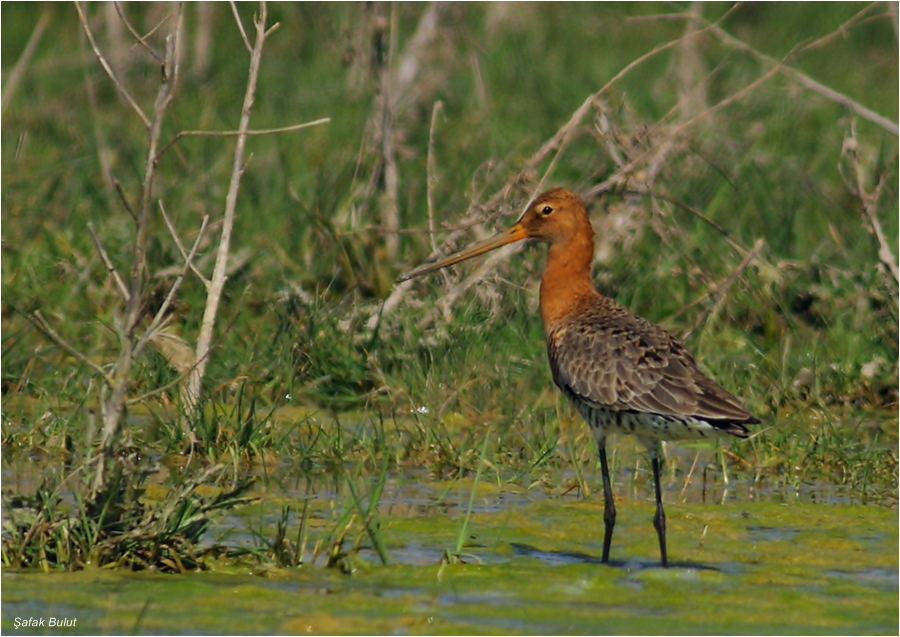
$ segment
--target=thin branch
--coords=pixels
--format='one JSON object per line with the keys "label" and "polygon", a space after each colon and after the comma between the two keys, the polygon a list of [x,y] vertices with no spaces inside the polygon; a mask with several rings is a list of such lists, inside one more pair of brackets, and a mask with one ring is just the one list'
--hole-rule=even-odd
{"label": "thin branch", "polygon": [[846,40],[849,34],[848,31],[852,27],[864,24],[870,20],[876,18],[882,18],[890,16],[889,12],[881,15],[867,17],[868,13],[882,4],[887,4],[889,3],[871,2],[853,16],[826,35],[817,39],[798,50],[798,55],[823,46],[836,38]]}
{"label": "thin branch", "polygon": [[113,3],[118,16],[136,41],[151,55],[158,64],[163,64],[164,60],[147,44],[146,40],[168,17],[168,16],[146,36],[141,36],[132,25],[125,15],[120,2],[117,1]]}
{"label": "thin branch", "polygon": [[196,408],[207,361],[212,342],[213,333],[219,302],[227,277],[230,243],[233,226],[238,193],[244,164],[244,155],[252,108],[254,102],[262,54],[266,36],[267,4],[261,1],[259,14],[255,22],[256,28],[256,40],[251,52],[247,83],[238,131],[237,142],[235,147],[232,173],[225,202],[222,230],[202,321],[197,340],[195,354],[196,366],[191,373],[184,393],[187,403],[186,408],[191,411]]}
{"label": "thin branch", "polygon": [[886,174],[881,178],[874,194],[862,197],[864,211],[872,227],[875,236],[879,245],[878,255],[883,264],[887,267],[894,279],[895,283],[900,282],[900,272],[892,250],[887,240],[881,225],[877,217],[877,203],[886,180]]}
{"label": "thin branch", "polygon": [[[433,185],[436,181],[433,152],[434,136],[438,114],[443,108],[442,101],[436,101],[433,107],[431,125],[429,135],[428,154],[426,166],[427,175],[426,184],[427,205],[429,222],[429,236],[432,248],[432,254],[438,254],[438,249],[435,239],[435,231],[433,208]],[[374,329],[382,316],[391,312],[400,302],[407,291],[413,284],[413,280],[409,280],[394,286],[389,296],[384,302],[378,312],[372,314],[366,324],[366,328],[370,330]],[[443,276],[450,282],[445,271]],[[401,229],[397,229],[398,234],[405,231]]]}
{"label": "thin branch", "polygon": [[[108,193],[111,199],[115,181],[112,175],[111,157],[103,130],[102,122],[89,66],[90,59],[88,55],[81,55],[86,91],[94,126],[94,132],[96,143],[98,159],[102,174]],[[80,52],[84,53],[84,40],[79,38],[78,46]]]}
{"label": "thin branch", "polygon": [[871,232],[875,237],[879,247],[878,254],[879,259],[887,268],[896,282],[900,282],[900,273],[892,250],[887,240],[877,216],[877,205],[887,178],[887,173],[883,174],[873,193],[869,193],[866,189],[864,171],[859,158],[855,121],[851,119],[849,137],[845,140],[842,148],[841,157],[848,157],[852,166],[855,180],[854,185],[844,173],[842,163],[838,164],[839,172],[845,184],[852,193],[858,197],[862,205],[863,212],[871,227]]}
{"label": "thin branch", "polygon": [[235,2],[232,0],[229,3],[238,27],[242,38],[248,52],[252,55],[253,49],[243,25],[236,6]]}
{"label": "thin branch", "polygon": [[115,179],[113,183],[116,191],[119,195],[120,199],[127,211],[131,216],[133,220],[138,221],[138,216],[130,204],[118,179]]}
{"label": "thin branch", "polygon": [[672,319],[683,311],[706,298],[716,296],[716,301],[709,312],[702,312],[695,321],[693,326],[685,333],[681,337],[683,341],[688,339],[693,331],[697,328],[706,317],[711,321],[717,314],[725,300],[727,293],[746,268],[759,254],[765,245],[764,239],[759,238],[752,249],[748,252],[742,261],[728,277],[716,284],[710,286],[706,293],[700,298],[679,310],[675,315],[668,317],[668,321]]}
{"label": "thin branch", "polygon": [[437,180],[433,148],[434,146],[434,134],[437,122],[438,114],[443,110],[443,105],[441,101],[436,101],[433,107],[427,152],[426,177],[426,192],[429,229],[433,254],[437,254],[437,247],[434,236],[435,230],[434,224],[433,201],[433,187]]}
{"label": "thin branch", "polygon": [[741,243],[734,239],[726,229],[703,213],[702,211],[676,198],[651,192],[651,196],[669,203],[689,212],[706,223],[722,236],[727,243],[742,256],[748,255],[749,249]]}
{"label": "thin branch", "polygon": [[621,167],[610,177],[587,191],[586,196],[591,197],[608,190],[621,182],[625,176],[635,169],[660,147],[667,143],[698,122],[718,110],[736,101],[768,80],[778,72],[778,68],[773,68],[750,84],[689,120],[669,131],[656,145]]}
{"label": "thin branch", "polygon": [[242,135],[251,136],[257,136],[296,131],[318,125],[330,123],[331,117],[325,117],[309,122],[276,128],[242,131],[238,130],[232,131],[213,131],[193,130],[181,131],[171,140],[164,146],[157,156],[157,160],[174,144],[181,139],[187,137],[230,137]]}
{"label": "thin branch", "polygon": [[[748,44],[733,36],[714,24],[708,24],[707,28],[713,32],[721,41],[749,53],[773,67],[773,70],[780,71],[793,78],[808,88],[819,93],[825,97],[841,104],[861,117],[883,128],[894,135],[900,134],[898,124],[880,115],[860,104],[851,98],[811,78],[800,71],[786,65],[783,61],[779,61],[760,52]],[[814,43],[800,50],[805,50],[817,43]],[[835,30],[840,32],[844,25]],[[823,40],[831,36],[824,36]]]}
{"label": "thin branch", "polygon": [[141,120],[145,127],[149,128],[151,123],[144,112],[127,90],[119,81],[100,49],[96,42],[80,3],[76,1],[74,4],[84,31],[93,50],[100,64],[119,92],[123,97],[131,106]]}
{"label": "thin branch", "polygon": [[103,378],[107,385],[112,386],[113,382],[113,378],[100,366],[71,345],[56,332],[50,325],[39,310],[36,310],[30,314],[25,314],[26,318],[41,332],[74,358],[91,369]]}
{"label": "thin branch", "polygon": [[[189,263],[191,269],[203,283],[206,288],[209,288],[210,282],[198,268],[194,265],[193,260],[188,258],[188,254],[183,245],[172,222],[166,212],[162,201],[160,200],[158,203],[162,215],[169,231],[184,260]],[[205,229],[208,216],[204,216],[201,230]]]}
{"label": "thin branch", "polygon": [[190,252],[185,258],[185,262],[181,271],[173,282],[165,299],[159,308],[150,325],[144,334],[135,346],[133,356],[137,356],[150,339],[154,337],[157,330],[163,322],[165,314],[175,297],[180,288],[188,269],[192,267],[194,257],[195,257],[207,226],[209,218],[208,215],[204,215],[196,238]]}
{"label": "thin branch", "polygon": [[179,385],[190,370],[189,370],[183,374],[179,374],[171,381],[165,384],[138,396],[128,399],[125,404],[129,406],[142,403],[154,396],[161,394],[174,387]]}
{"label": "thin branch", "polygon": [[94,228],[92,223],[88,223],[88,228],[96,248],[109,274],[113,280],[118,290],[124,301],[128,301],[130,297],[129,291],[123,280],[117,271],[101,242]]}

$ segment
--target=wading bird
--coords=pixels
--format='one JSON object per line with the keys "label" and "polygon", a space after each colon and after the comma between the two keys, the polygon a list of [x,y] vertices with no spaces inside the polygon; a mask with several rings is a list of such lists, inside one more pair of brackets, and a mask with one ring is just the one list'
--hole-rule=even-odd
{"label": "wading bird", "polygon": [[649,449],[655,484],[656,511],[653,522],[658,536],[662,566],[667,567],[665,515],[661,498],[659,441],[727,435],[745,439],[750,434],[744,425],[760,423],[735,397],[702,373],[691,354],[671,334],[596,291],[590,275],[594,249],[594,232],[582,198],[562,188],[554,188],[537,197],[513,226],[492,238],[436,262],[426,263],[399,278],[402,282],[460,262],[511,243],[534,238],[550,245],[540,288],[540,305],[553,380],[589,425],[598,445],[604,492],[604,536],[602,561],[607,564],[616,517],[606,450],[606,437],[611,433],[632,434]]}

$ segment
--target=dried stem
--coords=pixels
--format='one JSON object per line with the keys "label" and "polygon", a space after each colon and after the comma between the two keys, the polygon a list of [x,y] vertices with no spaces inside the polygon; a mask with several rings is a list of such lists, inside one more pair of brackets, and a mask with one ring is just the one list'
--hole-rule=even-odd
{"label": "dried stem", "polygon": [[92,223],[88,223],[88,229],[94,243],[95,247],[115,284],[123,300],[127,302],[129,299],[129,291],[124,282],[119,274],[102,244],[94,228]]}
{"label": "dried stem", "polygon": [[76,1],[74,4],[84,31],[93,50],[101,66],[112,81],[118,91],[131,106],[141,120],[145,127],[149,128],[151,125],[151,121],[127,90],[119,81],[108,62],[104,56],[96,42],[80,3]]}
{"label": "dried stem", "polygon": [[[212,341],[212,336],[219,302],[225,285],[231,235],[233,226],[238,192],[243,171],[245,148],[251,113],[255,95],[263,47],[267,36],[266,26],[267,10],[266,3],[261,1],[259,16],[255,19],[256,35],[255,43],[251,50],[249,74],[238,132],[231,178],[226,199],[222,231],[213,273],[208,290],[207,301],[195,352],[196,365],[190,374],[186,394],[188,412],[193,412],[198,404],[201,386]],[[235,7],[232,2],[232,8],[239,26],[247,43],[246,37]]]}
{"label": "dried stem", "polygon": [[[172,99],[178,76],[178,68],[175,55],[182,26],[182,13],[180,9],[173,32],[166,39],[166,50],[162,81],[155,100],[152,119],[148,121],[142,111],[136,110],[148,127],[148,145],[143,176],[141,203],[135,219],[136,226],[130,280],[126,298],[126,310],[120,336],[121,340],[120,354],[114,365],[110,379],[107,375],[107,386],[101,389],[101,406],[102,430],[97,468],[92,485],[92,492],[95,496],[105,485],[105,465],[113,450],[113,445],[121,426],[135,353],[137,339],[136,331],[142,317],[143,291],[146,268],[146,248],[154,178],[156,171],[156,159],[164,115]],[[123,94],[128,95],[111,73],[108,64],[94,42],[93,35],[79,6],[79,14],[82,18],[82,25],[103,67]]]}
{"label": "dried stem", "polygon": [[438,114],[443,110],[443,104],[441,101],[436,101],[433,107],[429,137],[426,170],[427,168],[426,184],[427,206],[430,239],[433,253],[437,254],[437,246],[434,236],[435,232],[433,204],[433,188],[437,180],[434,156],[434,133],[436,126]]}
{"label": "dried stem", "polygon": [[229,4],[231,8],[240,33],[248,52],[252,56],[254,48],[251,45],[234,1],[230,1]]}
{"label": "dried stem", "polygon": [[307,122],[278,128],[241,131],[213,131],[193,130],[181,131],[160,150],[157,160],[174,144],[181,139],[187,137],[228,137],[244,135],[245,136],[255,136],[268,135],[295,131],[323,124],[330,123],[331,119],[327,117]]}
{"label": "dried stem", "polygon": [[[747,52],[769,65],[773,67],[773,71],[780,71],[798,81],[809,89],[813,90],[826,97],[843,105],[851,111],[895,135],[899,133],[898,124],[886,118],[863,106],[849,97],[814,80],[800,71],[786,65],[783,60],[779,61],[760,52],[748,44],[733,36],[714,24],[708,24],[707,28],[723,42],[729,45]],[[848,26],[870,8],[866,7],[849,21],[822,38],[800,50],[804,51],[831,37],[836,33],[843,33]]]}
{"label": "dried stem", "polygon": [[844,172],[842,161],[838,166],[839,172],[848,189],[860,199],[863,214],[870,228],[870,232],[878,243],[878,257],[888,270],[896,283],[900,281],[900,275],[894,253],[885,235],[877,215],[877,205],[886,181],[887,174],[883,174],[873,192],[869,193],[866,187],[865,172],[859,157],[859,143],[857,138],[855,121],[851,119],[849,136],[845,140],[842,148],[841,159],[848,158],[852,169],[852,180]]}
{"label": "dried stem", "polygon": [[88,367],[104,379],[107,384],[112,384],[112,377],[100,366],[82,353],[60,336],[44,317],[40,311],[36,310],[30,314],[25,315],[28,320],[51,340],[68,353],[80,362]]}
{"label": "dried stem", "polygon": [[[197,276],[208,290],[210,285],[210,281],[204,275],[194,264],[184,247],[173,224],[170,219],[161,200],[159,202],[159,208],[165,222],[172,238],[186,263]],[[201,231],[205,230],[206,224],[208,220],[208,216],[204,216]]]}
{"label": "dried stem", "polygon": [[117,14],[137,43],[141,45],[153,58],[157,63],[162,64],[164,63],[164,59],[159,56],[147,43],[146,40],[152,32],[146,36],[141,36],[135,29],[125,15],[120,2],[113,2]]}
{"label": "dried stem", "polygon": [[[208,224],[208,214],[202,218],[201,226],[190,252],[184,258],[185,262],[181,271],[173,282],[166,297],[160,306],[150,325],[137,343],[134,348],[134,355],[137,356],[138,354],[148,342],[154,338],[164,319],[166,312],[174,299],[181,285],[188,270],[193,267],[193,262]],[[162,208],[161,201],[159,206]]]}

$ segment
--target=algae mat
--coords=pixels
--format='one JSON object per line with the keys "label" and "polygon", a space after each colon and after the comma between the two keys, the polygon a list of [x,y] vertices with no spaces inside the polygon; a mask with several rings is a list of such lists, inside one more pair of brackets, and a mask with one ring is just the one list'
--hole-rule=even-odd
{"label": "algae mat", "polygon": [[235,634],[239,633],[564,634],[784,634],[898,634],[898,524],[896,512],[877,507],[760,503],[712,505],[667,505],[672,569],[659,569],[650,503],[623,501],[620,506],[611,566],[598,564],[602,534],[602,504],[594,501],[562,502],[557,500],[518,505],[500,512],[473,515],[467,531],[466,564],[440,564],[437,557],[456,542],[457,521],[443,517],[381,519],[392,565],[384,567],[366,560],[362,551],[350,576],[319,567],[280,569],[212,565],[219,570],[181,576],[103,571],[45,575],[4,570],[2,584],[2,627],[4,634]]}

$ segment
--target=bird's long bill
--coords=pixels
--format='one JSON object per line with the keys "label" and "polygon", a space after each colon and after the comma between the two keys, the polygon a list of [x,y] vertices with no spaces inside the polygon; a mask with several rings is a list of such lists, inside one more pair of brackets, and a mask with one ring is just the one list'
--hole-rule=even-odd
{"label": "bird's long bill", "polygon": [[427,262],[398,278],[400,282],[424,275],[437,270],[469,259],[493,250],[508,244],[526,239],[528,235],[524,225],[517,223],[507,230],[498,234],[491,238],[462,250],[439,261],[430,263]]}

